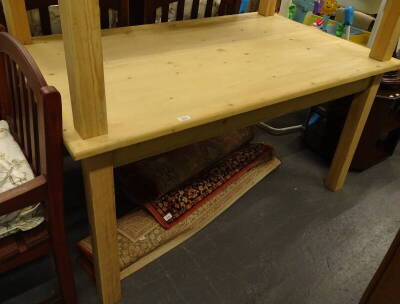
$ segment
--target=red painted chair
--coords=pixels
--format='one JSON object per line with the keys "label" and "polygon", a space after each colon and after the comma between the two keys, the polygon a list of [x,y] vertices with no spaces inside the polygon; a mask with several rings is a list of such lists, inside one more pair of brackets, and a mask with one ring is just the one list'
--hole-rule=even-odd
{"label": "red painted chair", "polygon": [[46,221],[36,228],[26,232],[20,232],[6,237],[0,240],[0,274],[50,253],[53,254],[60,287],[60,294],[59,299],[64,303],[72,304],[77,302],[72,268],[69,259],[67,241],[64,226],[63,170],[61,97],[58,91],[53,87],[48,86],[34,61],[20,43],[7,33],[1,31],[0,36],[0,118],[8,122],[11,133],[23,152],[34,173],[35,178],[15,188],[0,194],[0,216],[41,202],[46,210]]}

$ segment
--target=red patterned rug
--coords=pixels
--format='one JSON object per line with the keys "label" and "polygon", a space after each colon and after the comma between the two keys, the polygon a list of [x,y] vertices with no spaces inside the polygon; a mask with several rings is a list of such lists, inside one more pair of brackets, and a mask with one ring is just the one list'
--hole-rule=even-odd
{"label": "red patterned rug", "polygon": [[169,229],[174,225],[181,221],[202,205],[229,185],[252,167],[258,159],[264,157],[267,153],[271,153],[271,148],[263,144],[248,144],[227,156],[210,169],[206,169],[196,178],[174,190],[167,193],[152,201],[145,204],[147,209],[164,228]]}

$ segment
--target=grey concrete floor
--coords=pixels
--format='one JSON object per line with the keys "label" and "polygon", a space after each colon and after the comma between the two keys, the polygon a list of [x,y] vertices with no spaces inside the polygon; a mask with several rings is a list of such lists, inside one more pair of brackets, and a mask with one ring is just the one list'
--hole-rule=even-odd
{"label": "grey concrete floor", "polygon": [[[331,193],[323,187],[323,179],[327,172],[327,165],[314,154],[303,147],[298,133],[282,137],[271,137],[261,132],[259,138],[273,144],[283,162],[280,168],[257,185],[221,216],[195,236],[122,282],[124,299],[119,303],[153,304],[158,303],[208,303],[338,304],[350,304],[357,303],[400,226],[400,149],[388,160],[362,173],[351,173],[345,187],[341,192]],[[50,258],[43,259],[0,276],[0,302],[9,304],[24,303],[34,303],[52,293],[57,288]],[[88,234],[88,227],[79,165],[66,159],[66,191],[67,225],[72,257],[76,257],[75,243]],[[98,303],[94,283],[74,261],[74,266],[80,303]]]}

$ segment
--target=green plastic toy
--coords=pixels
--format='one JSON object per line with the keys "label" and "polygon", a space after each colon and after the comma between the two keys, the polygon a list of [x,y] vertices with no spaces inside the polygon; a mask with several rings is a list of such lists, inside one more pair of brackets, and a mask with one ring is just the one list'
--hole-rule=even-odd
{"label": "green plastic toy", "polygon": [[295,4],[293,3],[289,6],[288,11],[289,9],[288,18],[292,20],[293,20],[297,9]]}
{"label": "green plastic toy", "polygon": [[338,24],[336,28],[336,36],[338,37],[342,37],[346,26],[345,24]]}

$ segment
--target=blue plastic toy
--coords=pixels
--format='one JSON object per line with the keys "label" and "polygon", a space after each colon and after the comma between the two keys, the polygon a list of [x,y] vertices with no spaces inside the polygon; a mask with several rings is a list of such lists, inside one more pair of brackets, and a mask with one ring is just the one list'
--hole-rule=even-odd
{"label": "blue plastic toy", "polygon": [[351,6],[349,6],[344,9],[344,23],[346,27],[346,39],[348,40],[350,39],[351,27],[353,23],[354,19],[354,8]]}
{"label": "blue plastic toy", "polygon": [[292,3],[296,5],[296,12],[293,19],[294,20],[298,22],[303,23],[307,12],[315,10],[314,9],[314,0],[293,0]]}

